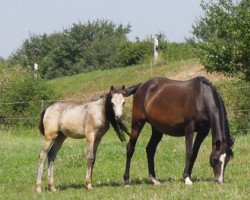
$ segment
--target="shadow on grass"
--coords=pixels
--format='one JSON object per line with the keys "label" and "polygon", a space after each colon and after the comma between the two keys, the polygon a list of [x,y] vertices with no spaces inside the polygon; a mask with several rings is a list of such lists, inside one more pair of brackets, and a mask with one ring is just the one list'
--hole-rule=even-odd
{"label": "shadow on grass", "polygon": [[[83,189],[83,188],[87,190],[85,184],[83,183],[78,183],[80,184],[74,183],[69,183],[67,184],[62,184],[58,186],[58,189],[64,191],[62,190],[75,189]],[[109,182],[93,184],[93,188],[112,187],[123,187],[125,183],[121,182],[116,182],[112,181],[114,182]],[[153,185],[152,181],[146,178],[142,179],[132,179],[130,186],[141,185]],[[184,185],[184,180],[182,179],[176,179],[169,177],[165,179],[160,179],[158,180],[162,183],[160,184],[169,183],[183,183]],[[210,178],[204,178],[198,179],[200,178],[195,178],[191,180],[194,182],[192,183],[196,183],[209,182],[214,183],[214,179]]]}

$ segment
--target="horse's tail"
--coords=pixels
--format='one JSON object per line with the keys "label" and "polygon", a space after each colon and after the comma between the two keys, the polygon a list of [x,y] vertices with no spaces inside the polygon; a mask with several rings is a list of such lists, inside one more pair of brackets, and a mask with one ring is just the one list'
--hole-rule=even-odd
{"label": "horse's tail", "polygon": [[40,127],[38,127],[41,134],[44,135],[44,125],[43,120],[46,110],[45,108],[41,113],[40,117],[39,126]]}
{"label": "horse's tail", "polygon": [[[208,86],[209,86],[211,92],[216,106],[218,110],[218,119],[214,117],[214,115],[213,113],[210,117],[210,122],[211,126],[213,126],[213,123],[216,121],[218,123],[221,131],[223,135],[224,134],[226,142],[227,143],[229,156],[233,156],[233,152],[231,148],[233,147],[234,143],[234,139],[231,137],[230,132],[228,120],[227,113],[224,102],[222,98],[216,89],[210,81],[204,77],[198,77],[199,80],[204,84]],[[206,102],[211,102],[211,99],[207,99],[208,101]],[[213,132],[214,127],[212,127],[211,127]]]}
{"label": "horse's tail", "polygon": [[127,97],[133,94],[135,94],[138,89],[142,84],[143,83],[138,83],[138,84],[131,86],[125,89],[125,95],[123,95]]}

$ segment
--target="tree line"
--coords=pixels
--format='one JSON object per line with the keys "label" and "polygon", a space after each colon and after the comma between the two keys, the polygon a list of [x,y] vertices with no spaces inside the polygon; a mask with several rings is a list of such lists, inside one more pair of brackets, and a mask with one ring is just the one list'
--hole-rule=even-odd
{"label": "tree line", "polygon": [[[71,75],[99,69],[106,69],[129,66],[137,64],[152,56],[153,46],[152,42],[153,38],[148,38],[141,41],[137,38],[137,40],[133,42],[128,40],[127,36],[131,29],[130,25],[114,24],[113,22],[105,20],[96,20],[98,21],[88,22],[84,24],[80,23],[75,24],[70,28],[66,29],[61,32],[51,34],[33,35],[26,39],[20,48],[11,55],[10,59],[12,63],[27,67],[32,67],[34,63],[39,63],[39,72],[43,78],[52,79],[57,77]],[[158,34],[157,36],[160,41],[160,50],[169,54],[169,60],[173,60],[175,55],[179,55],[176,59],[192,57],[191,46],[184,43],[183,44],[167,42],[163,34]]]}

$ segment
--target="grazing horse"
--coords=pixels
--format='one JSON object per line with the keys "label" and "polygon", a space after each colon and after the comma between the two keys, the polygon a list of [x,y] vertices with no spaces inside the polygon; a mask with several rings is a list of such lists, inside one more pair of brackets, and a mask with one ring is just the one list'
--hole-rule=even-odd
{"label": "grazing horse", "polygon": [[[133,94],[132,121],[132,128],[129,141],[127,145],[127,158],[124,176],[125,185],[129,185],[130,181],[130,176],[129,174],[131,161],[136,143],[144,124],[147,122],[152,126],[152,134],[149,142],[146,148],[149,174],[149,179],[155,184],[161,184],[156,178],[154,167],[154,157],[156,149],[164,134],[176,137],[181,136],[185,136],[186,152],[186,160],[183,177],[187,185],[193,184],[190,178],[193,166],[195,161],[201,144],[208,134],[210,129],[212,133],[212,151],[210,157],[210,164],[213,169],[215,177],[215,181],[222,183],[224,178],[224,174],[225,168],[229,160],[233,155],[232,147],[234,142],[230,135],[226,110],[222,99],[212,84],[205,77],[197,77],[187,81],[179,81],[161,77],[156,77],[144,83],[137,84],[126,89],[126,96]],[[194,131],[198,133],[193,144]]]}
{"label": "grazing horse", "polygon": [[116,89],[111,85],[110,92],[102,96],[98,100],[82,105],[78,105],[66,102],[58,102],[52,105],[42,112],[39,126],[40,132],[44,135],[45,141],[43,148],[40,154],[40,158],[36,188],[37,192],[41,192],[42,175],[44,162],[48,155],[48,188],[52,191],[56,191],[53,176],[54,162],[57,154],[66,138],[69,137],[77,139],[86,138],[87,142],[87,150],[86,154],[87,160],[86,185],[88,190],[92,189],[92,172],[95,161],[98,146],[102,138],[109,128],[110,122],[121,141],[125,141],[124,131],[129,135],[126,127],[122,121],[123,107],[125,102],[124,97],[125,86],[119,89]]}

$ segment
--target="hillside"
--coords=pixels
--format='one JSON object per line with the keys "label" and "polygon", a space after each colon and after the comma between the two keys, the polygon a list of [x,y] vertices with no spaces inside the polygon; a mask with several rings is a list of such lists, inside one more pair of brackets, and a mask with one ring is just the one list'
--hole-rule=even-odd
{"label": "hillside", "polygon": [[123,68],[119,68],[110,70],[100,70],[87,73],[79,74],[74,76],[64,77],[56,79],[48,82],[55,90],[57,94],[63,99],[72,99],[84,101],[97,96],[109,90],[111,85],[118,86],[124,85],[128,86],[142,82],[156,76],[163,76],[179,80],[187,80],[194,77],[199,76],[204,76],[211,80],[211,81],[215,83],[230,80],[230,79],[218,73],[212,74],[207,73],[198,60],[194,59],[190,59],[190,60],[174,62],[168,64],[164,63],[159,63],[153,66],[150,63]]}

